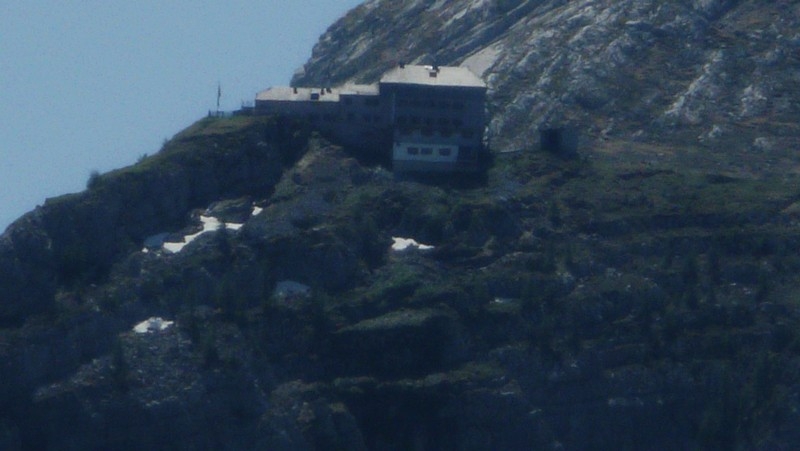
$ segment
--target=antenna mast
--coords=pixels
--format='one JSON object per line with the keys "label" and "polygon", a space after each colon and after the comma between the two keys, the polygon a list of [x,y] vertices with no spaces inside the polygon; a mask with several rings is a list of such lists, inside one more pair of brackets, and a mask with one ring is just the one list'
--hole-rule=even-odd
{"label": "antenna mast", "polygon": [[220,110],[220,106],[221,90],[221,84],[218,80],[218,88],[217,95],[216,110],[219,115]]}

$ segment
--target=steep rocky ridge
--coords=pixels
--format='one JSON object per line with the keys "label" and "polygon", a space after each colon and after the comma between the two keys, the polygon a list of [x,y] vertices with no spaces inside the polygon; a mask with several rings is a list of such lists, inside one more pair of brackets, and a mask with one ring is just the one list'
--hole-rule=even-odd
{"label": "steep rocky ridge", "polygon": [[[264,449],[287,450],[370,449],[795,449],[800,441],[800,228],[800,180],[792,170],[797,158],[776,148],[742,156],[721,146],[699,150],[693,124],[675,125],[634,113],[609,130],[606,119],[623,116],[607,104],[577,106],[574,78],[559,79],[569,88],[556,96],[567,117],[601,140],[582,147],[579,158],[567,159],[522,145],[541,121],[517,99],[526,92],[542,95],[540,74],[512,66],[538,47],[504,46],[484,64],[493,83],[504,80],[507,98],[493,84],[492,103],[496,150],[524,148],[527,152],[495,153],[492,166],[479,177],[403,178],[315,135],[305,124],[254,117],[204,118],[137,165],[91,178],[87,191],[52,200],[14,223],[0,240],[0,449]],[[700,44],[712,24],[752,20],[795,3],[715,2],[628,3],[582,2],[416,2],[366,2],[327,32],[308,65],[305,80],[311,84],[328,61],[341,61],[320,84],[347,79],[374,80],[395,55],[373,53],[392,38],[432,49],[400,55],[411,60],[425,54],[454,62],[494,51],[481,43],[532,36],[554,20],[552,36],[628,35],[648,13],[659,30],[651,30],[664,58],[673,58],[680,32],[658,41],[671,27],[695,32]],[[791,107],[748,124],[752,132],[779,139],[797,119]],[[233,225],[201,235],[176,254],[146,240],[166,234],[171,241],[200,231],[202,215]],[[687,71],[685,77],[639,80],[655,92],[670,87],[673,98],[697,72]],[[154,315],[176,322],[168,328],[138,334],[132,326]],[[727,90],[711,91],[720,104],[687,95],[686,104],[723,111]],[[393,237],[412,238],[433,248],[392,250]],[[576,59],[599,58],[582,74],[601,74],[603,46]],[[349,30],[364,59],[348,56],[340,30]],[[453,29],[451,60],[432,30]],[[671,142],[628,141],[639,128]],[[773,81],[785,88],[787,68],[779,64]],[[622,7],[632,16],[602,25]],[[749,34],[772,36],[770,26],[754,27]],[[738,127],[738,119],[723,115],[714,119]],[[371,29],[377,39],[358,38],[362,29]],[[578,62],[562,54],[564,70]],[[748,172],[757,162],[774,165]],[[511,127],[512,112],[521,122]]]}
{"label": "steep rocky ridge", "polygon": [[58,286],[72,283],[81,278],[84,282],[102,279],[111,263],[127,253],[140,248],[147,235],[181,228],[190,209],[208,205],[212,200],[249,194],[262,197],[268,195],[282,173],[283,164],[291,164],[302,144],[303,134],[297,129],[298,136],[285,136],[287,123],[274,121],[267,125],[260,121],[227,131],[202,122],[177,136],[160,152],[134,167],[96,176],[89,181],[89,189],[80,193],[47,200],[44,204],[13,223],[0,239],[0,288],[6,300],[0,306],[0,323],[13,322],[33,312],[41,312],[52,299]]}
{"label": "steep rocky ridge", "polygon": [[[54,294],[40,312],[27,311],[21,323],[1,329],[0,443],[10,449],[64,449],[157,447],[307,449],[519,449],[565,447],[570,449],[783,448],[797,444],[800,359],[798,280],[798,179],[790,176],[743,179],[665,164],[643,168],[637,163],[565,159],[537,152],[499,155],[483,180],[400,180],[382,168],[367,165],[294,124],[275,136],[272,119],[205,119],[166,146],[163,159],[190,142],[189,152],[168,165],[147,160],[100,179],[108,186],[117,177],[185,167],[205,148],[213,159],[252,148],[248,136],[257,138],[255,149],[277,149],[275,177],[265,186],[222,193],[205,213],[244,222],[238,231],[221,230],[201,236],[178,253],[142,249],[134,242],[107,265],[96,262],[53,282]],[[195,205],[187,204],[178,224],[139,222],[146,234],[192,227]],[[130,329],[139,321],[156,314],[177,321],[169,330],[138,334]],[[411,237],[435,247],[430,250],[390,251],[393,236]],[[78,208],[101,188],[95,186],[83,194],[63,199],[64,209]],[[274,289],[288,279],[312,288],[286,295]],[[76,235],[83,223],[68,215],[59,223]],[[133,196],[130,184],[119,184],[117,196]],[[26,219],[15,226],[40,234]],[[258,198],[261,212],[244,214]]]}
{"label": "steep rocky ridge", "polygon": [[549,0],[407,0],[403,1],[369,0],[338,21],[322,36],[305,68],[292,80],[294,85],[328,85],[351,81],[372,82],[398,61],[431,64],[465,65],[482,75],[489,85],[492,146],[497,150],[521,149],[536,141],[538,125],[572,125],[591,141],[599,138],[688,144],[734,151],[766,151],[798,147],[796,121],[800,83],[796,69],[800,61],[800,5],[797,1],[725,0],[620,1],[586,0],[573,1]]}

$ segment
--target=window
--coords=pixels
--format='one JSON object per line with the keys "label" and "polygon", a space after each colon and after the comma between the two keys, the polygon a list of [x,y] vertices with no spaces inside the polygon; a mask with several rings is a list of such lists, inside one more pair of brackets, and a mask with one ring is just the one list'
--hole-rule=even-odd
{"label": "window", "polygon": [[411,147],[407,148],[407,153],[410,155],[418,155],[419,153],[419,148],[415,147]]}
{"label": "window", "polygon": [[463,110],[465,107],[463,102],[454,102],[453,104],[453,108],[459,110]]}
{"label": "window", "polygon": [[379,99],[377,98],[366,98],[364,102],[364,103],[366,106],[375,107],[379,105]]}
{"label": "window", "polygon": [[422,148],[421,150],[421,154],[424,155],[432,155],[433,151],[433,149],[431,148]]}
{"label": "window", "polygon": [[311,93],[310,95],[310,99],[313,100],[319,100],[320,96],[320,94],[318,93]]}
{"label": "window", "polygon": [[458,127],[459,127],[463,125],[463,121],[460,119],[453,119],[452,124]]}
{"label": "window", "polygon": [[441,118],[438,120],[438,124],[441,126],[445,126],[449,124],[449,120],[446,118]]}
{"label": "window", "polygon": [[347,113],[347,121],[352,122],[356,121],[355,120],[355,114],[353,113]]}
{"label": "window", "polygon": [[347,105],[352,105],[352,98],[348,97],[347,97],[345,98],[344,99],[344,104]]}
{"label": "window", "polygon": [[474,137],[474,133],[472,130],[468,129],[464,129],[462,132],[462,136],[465,138],[470,139]]}
{"label": "window", "polygon": [[407,121],[407,118],[404,116],[399,116],[398,118],[397,116],[396,123],[399,125],[405,125]]}
{"label": "window", "polygon": [[411,123],[415,125],[416,125],[420,124],[420,118],[416,116],[412,116],[411,119]]}
{"label": "window", "polygon": [[439,151],[439,155],[442,156],[450,156],[452,152],[452,149],[450,148],[440,148]]}
{"label": "window", "polygon": [[367,114],[364,114],[362,117],[362,118],[365,123],[370,123],[371,121],[371,115]]}

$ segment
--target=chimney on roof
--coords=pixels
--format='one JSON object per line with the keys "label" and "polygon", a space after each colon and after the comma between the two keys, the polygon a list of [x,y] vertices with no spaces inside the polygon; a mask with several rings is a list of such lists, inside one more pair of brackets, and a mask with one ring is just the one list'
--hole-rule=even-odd
{"label": "chimney on roof", "polygon": [[297,87],[293,87],[293,93],[296,94],[298,93],[298,91]]}
{"label": "chimney on roof", "polygon": [[400,61],[399,63],[399,67],[402,69],[404,69],[406,64],[404,63],[406,62]]}

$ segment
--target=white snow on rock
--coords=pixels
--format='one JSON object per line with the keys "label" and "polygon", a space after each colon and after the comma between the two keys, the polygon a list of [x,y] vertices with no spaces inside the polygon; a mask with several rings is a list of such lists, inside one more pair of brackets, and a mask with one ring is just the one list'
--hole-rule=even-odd
{"label": "white snow on rock", "polygon": [[159,317],[152,317],[134,326],[133,331],[140,334],[150,333],[164,330],[168,328],[174,324],[174,321],[167,321]]}
{"label": "white snow on rock", "polygon": [[262,207],[254,206],[252,212],[251,216],[256,216],[263,212],[263,208]]}
{"label": "white snow on rock", "polygon": [[430,250],[434,248],[434,246],[419,243],[413,239],[409,238],[396,237],[392,237],[393,243],[391,247],[392,251],[404,251],[409,249],[418,250]]}
{"label": "white snow on rock", "polygon": [[[166,242],[163,244],[163,248],[168,251],[174,253],[179,253],[187,245],[201,235],[205,233],[218,230],[222,223],[216,217],[201,215],[200,219],[203,225],[203,229],[197,233],[185,236],[182,242]],[[225,228],[229,230],[239,230],[244,224],[226,223]]]}
{"label": "white snow on rock", "polygon": [[237,223],[226,223],[225,225],[226,229],[230,230],[237,231],[243,227],[243,224]]}
{"label": "white snow on rock", "polygon": [[499,297],[495,297],[493,301],[494,304],[499,304],[503,305],[510,304],[514,302],[514,299],[512,298]]}
{"label": "white snow on rock", "polygon": [[285,280],[277,283],[273,293],[274,296],[281,298],[304,297],[310,295],[311,291],[310,287],[301,283],[289,280]]}

